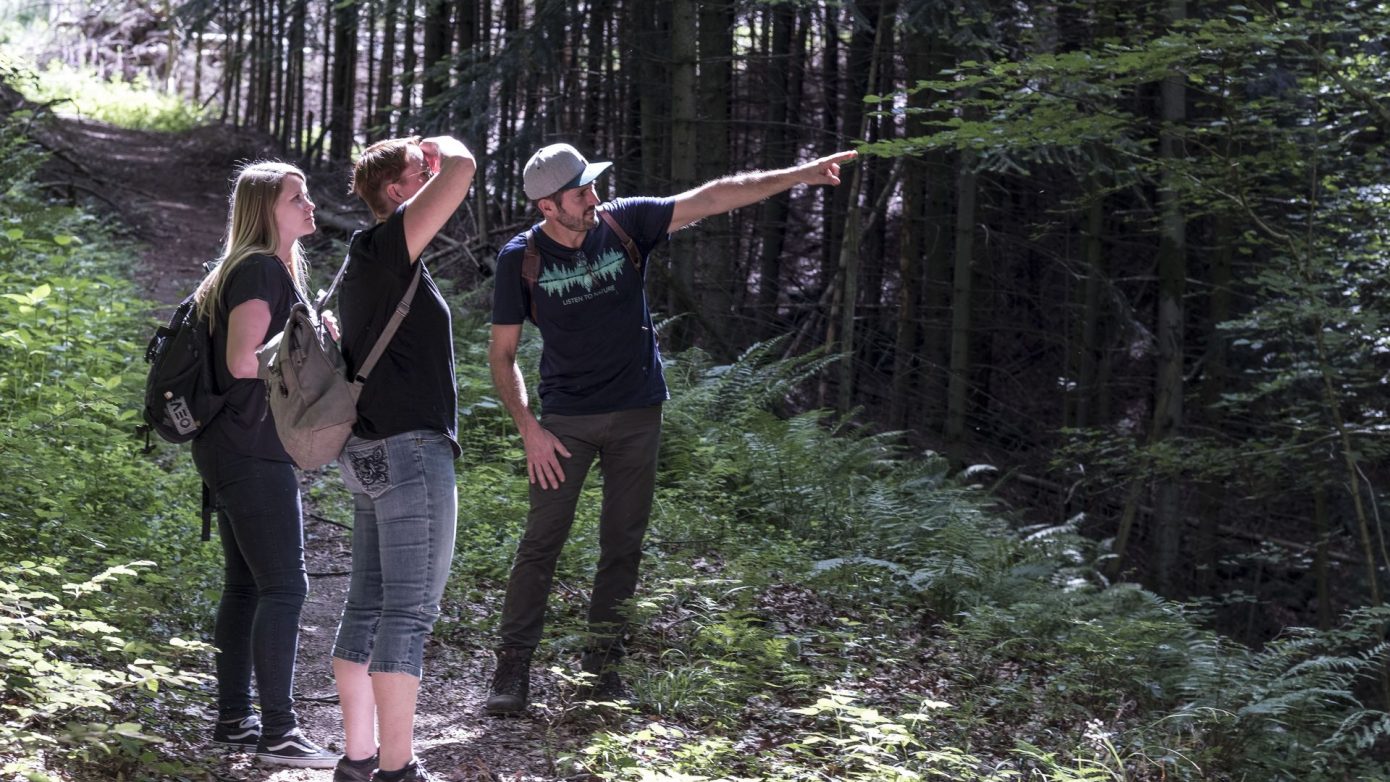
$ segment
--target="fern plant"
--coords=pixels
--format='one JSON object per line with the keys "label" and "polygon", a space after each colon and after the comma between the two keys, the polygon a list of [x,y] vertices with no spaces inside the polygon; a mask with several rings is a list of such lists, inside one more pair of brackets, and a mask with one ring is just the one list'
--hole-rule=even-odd
{"label": "fern plant", "polygon": [[1194,755],[1208,755],[1220,765],[1248,769],[1265,779],[1316,780],[1383,778],[1390,767],[1371,750],[1390,738],[1390,715],[1365,705],[1366,697],[1376,694],[1376,682],[1390,652],[1383,636],[1390,607],[1365,607],[1346,614],[1340,626],[1324,633],[1310,628],[1290,628],[1259,651],[1248,651],[1234,645],[1209,641],[1188,648],[1189,665],[1181,687],[1187,701],[1171,718],[1169,730],[1200,738],[1193,748]]}

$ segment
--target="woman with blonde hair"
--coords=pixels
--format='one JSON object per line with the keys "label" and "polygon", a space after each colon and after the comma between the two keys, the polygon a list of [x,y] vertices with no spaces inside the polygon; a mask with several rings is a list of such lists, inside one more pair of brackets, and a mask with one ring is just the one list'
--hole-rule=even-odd
{"label": "woman with blonde hair", "polygon": [[[315,232],[314,209],[302,170],[283,162],[256,162],[239,170],[230,202],[229,219],[218,267],[207,275],[196,292],[200,315],[210,319],[217,390],[226,395],[225,407],[192,443],[193,460],[205,484],[214,492],[218,509],[218,528],[224,556],[224,584],[215,623],[218,717],[213,730],[214,744],[255,753],[258,760],[271,764],[315,768],[331,768],[338,759],[304,736],[298,726],[292,694],[300,614],[308,589],[303,546],[303,527],[298,482],[292,461],[282,446],[269,413],[265,383],[257,377],[257,349],[283,328],[293,303],[306,298],[307,267],[299,239]],[[253,708],[251,680],[254,673],[261,710],[259,717]]]}

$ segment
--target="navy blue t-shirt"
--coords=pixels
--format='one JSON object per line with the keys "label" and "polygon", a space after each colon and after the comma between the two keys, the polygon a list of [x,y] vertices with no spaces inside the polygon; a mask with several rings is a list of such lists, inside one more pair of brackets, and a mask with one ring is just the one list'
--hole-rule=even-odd
{"label": "navy blue t-shirt", "polygon": [[253,299],[267,302],[271,317],[261,344],[282,331],[292,306],[298,299],[289,271],[279,259],[271,255],[256,254],[246,257],[229,270],[219,289],[220,307],[212,331],[216,382],[219,390],[226,394],[225,407],[199,436],[200,441],[237,454],[284,462],[292,461],[280,441],[269,409],[266,383],[258,378],[234,378],[227,368],[226,355],[230,313],[239,305]]}
{"label": "navy blue t-shirt", "polygon": [[[352,432],[361,438],[376,440],[415,430],[439,431],[449,437],[457,457],[460,451],[457,441],[457,405],[451,312],[422,261],[421,279],[411,303],[411,307],[363,387],[358,403],[358,420]],[[410,260],[404,229],[404,204],[385,221],[356,233],[350,244],[350,261],[340,286],[338,298],[342,351],[350,373],[354,373],[369,354],[409,285],[416,268]]]}
{"label": "navy blue t-shirt", "polygon": [[539,275],[533,291],[520,276],[527,233],[517,235],[503,247],[498,256],[492,321],[494,325],[519,325],[530,317],[533,294],[543,343],[539,393],[543,413],[566,415],[598,414],[650,406],[669,398],[644,287],[647,256],[667,237],[675,201],[670,198],[620,198],[599,207],[612,215],[634,241],[643,260],[641,274],[628,257],[620,241],[603,220],[587,232],[580,248],[572,249],[555,242],[536,225],[530,229],[540,255]]}

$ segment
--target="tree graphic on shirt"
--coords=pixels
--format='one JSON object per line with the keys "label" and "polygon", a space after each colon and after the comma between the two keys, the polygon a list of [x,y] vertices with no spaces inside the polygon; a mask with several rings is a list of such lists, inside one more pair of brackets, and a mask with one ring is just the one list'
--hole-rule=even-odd
{"label": "tree graphic on shirt", "polygon": [[582,251],[577,251],[573,257],[574,262],[568,265],[550,266],[540,275],[537,282],[549,296],[564,296],[574,289],[581,289],[585,292],[590,292],[618,279],[623,272],[623,267],[627,262],[625,255],[619,250],[610,249],[605,251],[595,260],[589,261]]}

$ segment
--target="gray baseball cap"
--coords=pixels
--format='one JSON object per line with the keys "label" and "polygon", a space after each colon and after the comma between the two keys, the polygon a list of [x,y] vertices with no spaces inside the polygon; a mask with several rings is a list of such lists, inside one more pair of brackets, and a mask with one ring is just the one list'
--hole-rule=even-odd
{"label": "gray baseball cap", "polygon": [[529,199],[536,200],[549,196],[561,190],[584,186],[591,182],[607,170],[612,164],[608,162],[589,163],[573,146],[563,143],[557,143],[542,148],[535,153],[526,164],[523,175],[524,192]]}

